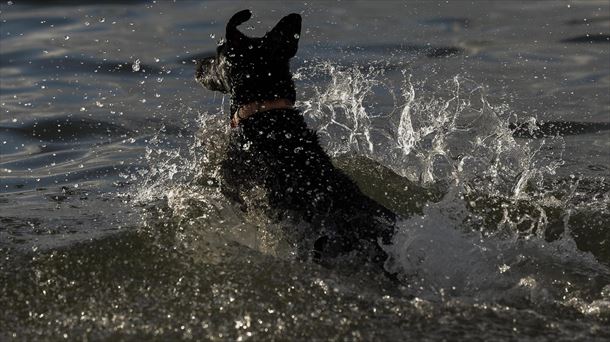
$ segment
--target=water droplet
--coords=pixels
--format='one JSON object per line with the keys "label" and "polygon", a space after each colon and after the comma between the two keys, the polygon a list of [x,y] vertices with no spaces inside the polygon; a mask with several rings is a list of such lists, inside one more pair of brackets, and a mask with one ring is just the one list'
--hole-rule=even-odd
{"label": "water droplet", "polygon": [[140,60],[138,59],[136,59],[132,65],[132,69],[135,73],[136,72],[140,70]]}
{"label": "water droplet", "polygon": [[211,39],[215,39],[215,35],[216,34],[212,33],[209,35]]}
{"label": "water droplet", "polygon": [[14,2],[12,1],[8,1],[7,4],[8,5],[10,6],[14,4]]}
{"label": "water droplet", "polygon": [[253,49],[253,47],[254,46],[250,45],[249,44],[248,49]]}
{"label": "water droplet", "polygon": [[158,77],[157,80],[158,83],[162,83],[163,81],[163,77]]}
{"label": "water droplet", "polygon": [[64,38],[65,40],[69,40],[70,38],[69,34],[68,36],[67,34]]}
{"label": "water droplet", "polygon": [[86,26],[90,26],[90,22],[87,21],[83,24]]}
{"label": "water droplet", "polygon": [[297,33],[295,33],[294,36],[295,39],[299,39],[300,37],[301,36]]}
{"label": "water droplet", "polygon": [[99,19],[100,24],[101,23],[103,23],[107,20],[103,17]]}
{"label": "water droplet", "polygon": [[250,75],[248,74],[244,75],[247,77],[245,78],[250,78]]}
{"label": "water droplet", "polygon": [[160,60],[160,59],[155,57],[154,59],[156,63],[157,61],[157,64]]}
{"label": "water droplet", "polygon": [[97,107],[101,108],[104,107],[104,104],[99,101],[95,101],[97,102],[95,103]]}

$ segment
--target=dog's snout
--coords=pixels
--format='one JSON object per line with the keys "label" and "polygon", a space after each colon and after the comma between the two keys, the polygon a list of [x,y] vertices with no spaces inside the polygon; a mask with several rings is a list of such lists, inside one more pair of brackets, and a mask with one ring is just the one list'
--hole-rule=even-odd
{"label": "dog's snout", "polygon": [[216,91],[227,92],[226,82],[222,79],[223,77],[223,73],[221,73],[217,64],[218,64],[216,57],[209,57],[197,61],[195,77],[196,81],[200,83],[205,87],[210,90]]}
{"label": "dog's snout", "polygon": [[209,57],[207,58],[201,59],[196,61],[196,72],[195,77],[197,81],[201,82],[201,79],[204,73],[209,71],[212,63],[213,65],[213,57]]}

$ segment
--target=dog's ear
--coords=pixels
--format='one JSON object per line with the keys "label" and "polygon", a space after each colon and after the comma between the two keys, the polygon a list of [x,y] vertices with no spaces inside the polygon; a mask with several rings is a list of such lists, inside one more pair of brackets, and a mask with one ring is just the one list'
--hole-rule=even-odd
{"label": "dog's ear", "polygon": [[293,13],[282,18],[276,26],[269,32],[265,36],[265,43],[270,50],[273,56],[276,56],[282,59],[291,59],[297,52],[301,29],[301,15]]}
{"label": "dog's ear", "polygon": [[226,33],[225,35],[227,42],[239,45],[241,43],[247,40],[247,37],[241,32],[236,27],[240,25],[251,18],[252,14],[250,10],[246,9],[236,13],[231,18],[227,24],[226,29]]}

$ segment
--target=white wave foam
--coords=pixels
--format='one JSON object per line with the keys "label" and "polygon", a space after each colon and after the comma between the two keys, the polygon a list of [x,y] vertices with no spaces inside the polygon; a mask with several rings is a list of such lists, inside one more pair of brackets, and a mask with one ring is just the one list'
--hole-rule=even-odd
{"label": "white wave foam", "polygon": [[414,295],[428,299],[456,297],[487,301],[498,300],[513,302],[527,299],[537,304],[578,298],[578,294],[590,286],[592,279],[610,279],[610,270],[597,262],[593,255],[578,250],[573,239],[566,235],[556,241],[548,242],[538,237],[523,239],[515,237],[485,236],[479,232],[466,229],[469,213],[457,191],[451,191],[441,202],[431,204],[424,210],[424,214],[409,218],[401,222],[392,244],[386,247],[386,251],[392,256],[387,266],[392,272],[397,272]]}

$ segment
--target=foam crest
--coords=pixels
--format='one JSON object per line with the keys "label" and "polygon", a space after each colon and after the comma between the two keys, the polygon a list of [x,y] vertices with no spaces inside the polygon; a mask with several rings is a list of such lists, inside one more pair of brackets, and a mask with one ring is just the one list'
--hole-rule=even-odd
{"label": "foam crest", "polygon": [[398,273],[413,295],[431,300],[458,298],[480,301],[499,301],[515,304],[527,301],[537,305],[558,303],[573,306],[577,303],[583,308],[588,307],[585,303],[602,305],[599,310],[606,310],[598,299],[603,287],[610,279],[610,270],[598,262],[591,254],[580,251],[570,236],[566,234],[559,239],[550,242],[538,237],[523,239],[516,236],[486,236],[477,231],[466,229],[471,214],[458,192],[450,191],[441,202],[431,204],[425,209],[423,215],[417,215],[401,222],[391,245],[386,247],[386,251],[392,256],[387,264],[388,269]]}

